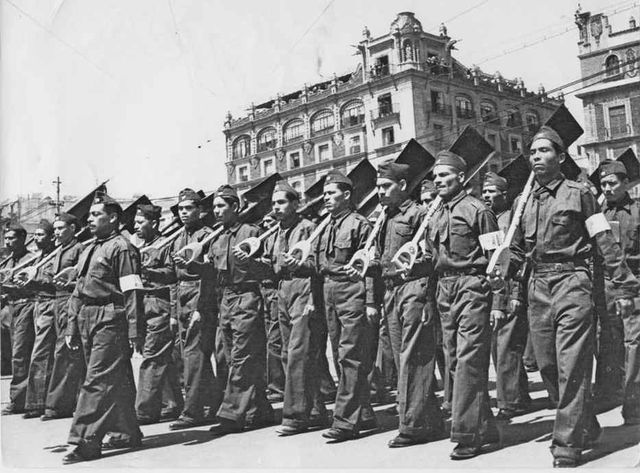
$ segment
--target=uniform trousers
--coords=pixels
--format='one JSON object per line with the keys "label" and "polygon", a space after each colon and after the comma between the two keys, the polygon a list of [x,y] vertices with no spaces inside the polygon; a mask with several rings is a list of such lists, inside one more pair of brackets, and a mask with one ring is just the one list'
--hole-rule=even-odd
{"label": "uniform trousers", "polygon": [[467,446],[478,447],[486,443],[491,443],[499,440],[499,435],[489,403],[488,386],[488,372],[490,360],[491,337],[490,314],[492,295],[489,284],[485,277],[476,275],[457,275],[452,277],[440,277],[438,283],[437,301],[443,329],[445,351],[450,361],[454,360],[449,367],[453,379],[451,440]]}
{"label": "uniform trousers", "polygon": [[51,378],[54,361],[56,340],[56,301],[53,296],[49,298],[39,298],[34,306],[35,339],[29,369],[25,406],[26,411],[44,411],[47,394]]}
{"label": "uniform trousers", "polygon": [[14,412],[20,412],[24,410],[27,388],[29,370],[33,348],[35,340],[35,331],[33,315],[34,313],[34,302],[29,300],[18,300],[13,305],[13,316],[11,325],[12,335],[12,376],[10,384],[10,400],[14,407]]}
{"label": "uniform trousers", "polygon": [[367,318],[365,310],[365,289],[364,282],[338,281],[327,278],[324,282],[323,290],[328,328],[334,355],[338,362],[340,369],[333,419],[333,427],[358,432],[362,423],[376,420],[370,404],[370,392],[367,378],[372,368],[373,358],[370,338],[373,330],[371,322]]}
{"label": "uniform trousers", "polygon": [[385,293],[384,304],[394,356],[398,359],[398,389],[399,433],[414,437],[441,434],[444,427],[441,413],[435,394],[437,382],[435,376],[435,325],[432,319],[424,319],[425,313],[427,278],[419,278],[394,287],[389,285]]}
{"label": "uniform trousers", "polygon": [[266,337],[264,324],[262,295],[257,284],[239,287],[223,287],[220,305],[220,332],[225,352],[228,358],[229,373],[223,399],[217,414],[219,418],[234,423],[240,427],[272,421],[273,411],[267,399],[264,373],[266,368]]}
{"label": "uniform trousers", "polygon": [[277,393],[283,393],[285,376],[282,357],[283,345],[279,319],[278,318],[278,289],[274,287],[265,287],[264,284],[261,288],[264,304],[265,325],[267,340],[267,351],[266,355],[267,359],[266,379],[267,389],[272,392]]}
{"label": "uniform trousers", "polygon": [[106,305],[84,305],[80,308],[77,318],[78,328],[85,359],[87,363],[87,372],[81,388],[69,435],[69,444],[85,444],[94,448],[99,448],[103,438],[109,432],[117,432],[134,441],[143,437],[136,418],[135,407],[136,392],[131,361],[131,350],[128,339],[128,325],[124,308],[110,303]]}
{"label": "uniform trousers", "polygon": [[529,313],[529,328],[537,362],[547,390],[558,400],[552,440],[552,452],[554,456],[578,459],[587,440],[598,428],[597,421],[591,409],[590,392],[594,345],[594,309],[592,297],[592,279],[587,268],[583,270],[558,272],[535,272],[530,276],[528,285]]}

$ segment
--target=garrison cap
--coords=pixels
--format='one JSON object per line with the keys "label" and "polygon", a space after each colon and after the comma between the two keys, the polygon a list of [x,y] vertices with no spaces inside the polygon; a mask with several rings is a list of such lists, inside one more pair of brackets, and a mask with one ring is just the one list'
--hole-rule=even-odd
{"label": "garrison cap", "polygon": [[623,162],[617,161],[604,161],[600,166],[599,174],[600,178],[602,178],[612,174],[621,174],[625,176],[628,176],[627,170]]}
{"label": "garrison cap", "polygon": [[486,172],[484,179],[483,186],[495,186],[500,190],[505,192],[508,188],[508,183],[506,179],[498,175],[493,172]]}
{"label": "garrison cap", "polygon": [[41,229],[43,230],[50,235],[53,234],[54,229],[52,224],[49,220],[45,219],[41,219],[36,227],[36,229]]}
{"label": "garrison cap", "polygon": [[77,225],[78,221],[77,217],[75,215],[63,212],[55,216],[54,221],[61,221],[68,225],[74,224]]}
{"label": "garrison cap", "polygon": [[407,164],[398,163],[391,161],[387,161],[379,166],[377,171],[378,177],[383,178],[389,179],[395,182],[399,182],[400,180],[404,180],[408,182],[411,172],[411,166]]}
{"label": "garrison cap", "polygon": [[436,190],[435,184],[431,181],[427,179],[426,179],[422,181],[421,186],[421,193],[430,192],[435,192]]}
{"label": "garrison cap", "polygon": [[554,129],[550,127],[545,125],[540,128],[540,129],[534,136],[531,143],[535,142],[538,139],[542,138],[547,139],[558,146],[563,150],[565,150],[565,145],[563,140],[560,136]]}
{"label": "garrison cap", "polygon": [[201,200],[201,196],[191,188],[185,188],[179,192],[178,197],[178,202],[188,201],[192,201],[196,204],[199,204]]}
{"label": "garrison cap", "polygon": [[288,198],[294,200],[300,200],[300,194],[285,180],[281,180],[276,183],[274,188],[273,193],[278,192],[285,192]]}
{"label": "garrison cap", "polygon": [[445,165],[453,167],[458,170],[462,172],[466,172],[466,163],[464,159],[458,155],[448,150],[444,150],[439,152],[436,156],[435,166],[441,165]]}
{"label": "garrison cap", "polygon": [[229,199],[233,200],[239,204],[239,197],[235,189],[228,185],[221,185],[217,190],[214,197],[219,197],[225,199]]}
{"label": "garrison cap", "polygon": [[27,234],[27,232],[25,228],[21,225],[16,223],[16,224],[11,225],[4,231],[7,232],[12,231],[19,235],[23,238],[26,238]]}
{"label": "garrison cap", "polygon": [[119,215],[122,214],[123,210],[120,204],[114,199],[104,192],[97,191],[95,195],[93,202],[93,204],[102,204],[106,207],[110,208],[116,211]]}
{"label": "garrison cap", "polygon": [[148,220],[159,220],[161,216],[162,208],[159,206],[147,204],[141,204],[137,206],[136,215],[140,215],[144,217]]}
{"label": "garrison cap", "polygon": [[325,179],[324,186],[326,186],[329,184],[344,184],[348,186],[353,190],[353,184],[352,180],[339,171],[333,170],[328,172]]}

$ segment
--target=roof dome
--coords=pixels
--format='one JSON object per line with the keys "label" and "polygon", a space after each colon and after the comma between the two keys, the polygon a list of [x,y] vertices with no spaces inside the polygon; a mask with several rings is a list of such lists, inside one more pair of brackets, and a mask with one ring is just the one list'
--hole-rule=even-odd
{"label": "roof dome", "polygon": [[397,15],[396,19],[392,22],[390,26],[390,30],[392,34],[398,31],[403,34],[423,31],[420,21],[416,19],[413,12],[402,12]]}

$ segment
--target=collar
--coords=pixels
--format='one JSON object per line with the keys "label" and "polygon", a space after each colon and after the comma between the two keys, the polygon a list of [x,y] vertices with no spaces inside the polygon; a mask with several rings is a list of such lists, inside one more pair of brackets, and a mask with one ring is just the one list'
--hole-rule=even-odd
{"label": "collar", "polygon": [[541,185],[536,179],[533,190],[535,196],[540,196],[541,194],[546,192],[555,196],[556,192],[560,185],[564,182],[565,178],[563,174],[561,174],[545,185]]}
{"label": "collar", "polygon": [[621,200],[613,203],[606,202],[606,206],[607,210],[625,210],[630,213],[630,208],[634,201],[626,191],[625,194]]}
{"label": "collar", "polygon": [[338,224],[340,223],[352,212],[350,208],[346,209],[335,216],[331,214],[331,222],[334,224]]}
{"label": "collar", "polygon": [[401,205],[396,208],[391,209],[387,208],[387,216],[389,217],[394,216],[398,214],[404,214],[411,206],[413,202],[411,199],[408,198],[404,201],[403,201]]}
{"label": "collar", "polygon": [[160,233],[156,233],[155,237],[150,241],[148,242],[143,242],[145,243],[141,246],[143,247],[147,247],[152,245],[156,242],[161,238],[161,234]]}
{"label": "collar", "polygon": [[237,233],[241,226],[242,225],[240,221],[236,221],[236,223],[230,227],[226,228],[225,227],[225,232],[227,232],[233,235],[234,235]]}
{"label": "collar", "polygon": [[186,226],[183,226],[183,229],[187,235],[191,236],[192,234],[201,229],[204,225],[202,221],[198,220],[192,227],[188,229]]}
{"label": "collar", "polygon": [[75,245],[78,241],[76,237],[74,236],[66,245],[62,245],[61,250],[62,251],[63,251],[70,248]]}
{"label": "collar", "polygon": [[466,190],[462,189],[459,193],[454,196],[453,198],[446,202],[443,202],[446,207],[450,210],[451,210],[461,201],[467,196],[467,194]]}
{"label": "collar", "polygon": [[108,241],[114,238],[120,234],[118,232],[114,230],[110,235],[105,238],[101,239],[96,239],[95,243],[103,243]]}
{"label": "collar", "polygon": [[294,228],[299,224],[302,219],[300,215],[296,213],[294,217],[291,221],[290,225],[286,227],[282,225],[282,222],[280,222],[280,229],[285,231],[290,230]]}
{"label": "collar", "polygon": [[15,263],[29,253],[29,250],[25,247],[22,252],[18,253],[12,252],[11,256],[10,257]]}

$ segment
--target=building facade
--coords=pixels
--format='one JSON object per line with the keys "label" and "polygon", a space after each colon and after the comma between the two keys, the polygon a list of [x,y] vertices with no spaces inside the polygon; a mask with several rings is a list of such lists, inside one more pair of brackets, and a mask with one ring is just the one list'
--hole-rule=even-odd
{"label": "building facade", "polygon": [[466,67],[453,57],[456,42],[442,24],[438,35],[425,32],[419,20],[409,11],[397,15],[386,34],[374,38],[365,26],[359,46],[359,61],[354,72],[283,95],[258,105],[252,104],[246,117],[235,118],[228,114],[224,125],[228,182],[242,191],[268,175],[278,172],[300,191],[304,191],[332,168],[348,172],[366,156],[374,165],[397,156],[409,139],[414,138],[434,155],[451,144],[467,124],[475,126],[500,154],[487,168],[497,170],[519,154],[530,137],[561,102],[546,95],[542,86],[535,92],[527,91],[521,79],[506,80],[499,72],[490,75],[475,67]]}
{"label": "building facade", "polygon": [[581,145],[583,153],[587,156],[591,171],[603,160],[614,159],[631,146],[637,156],[640,149],[640,70],[638,64],[640,53],[640,28],[633,16],[616,32],[606,15],[577,11],[576,17],[579,33],[578,47],[583,89],[575,95],[582,100],[585,120],[585,132]]}

